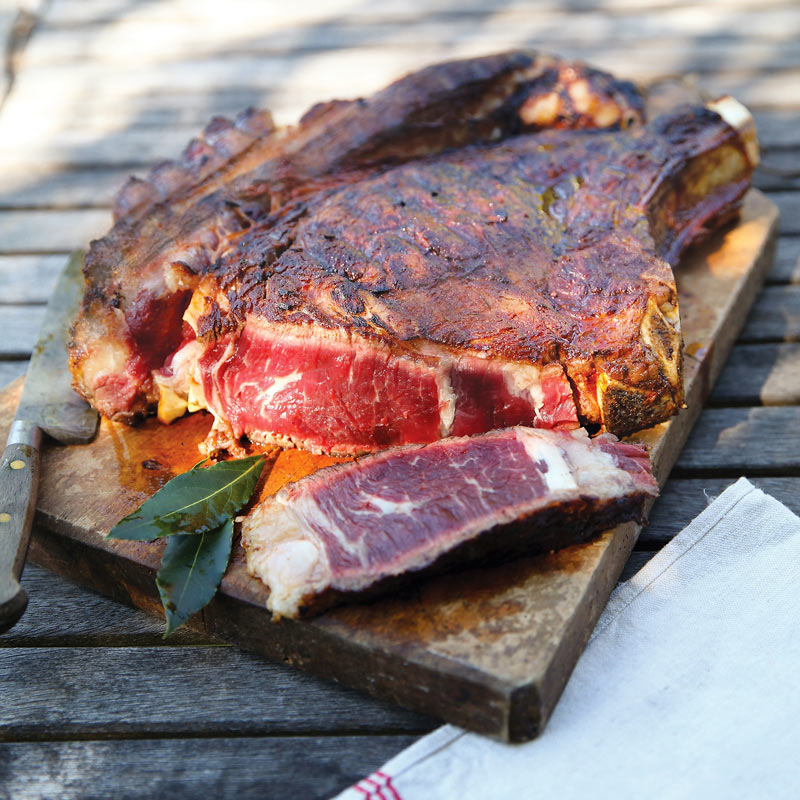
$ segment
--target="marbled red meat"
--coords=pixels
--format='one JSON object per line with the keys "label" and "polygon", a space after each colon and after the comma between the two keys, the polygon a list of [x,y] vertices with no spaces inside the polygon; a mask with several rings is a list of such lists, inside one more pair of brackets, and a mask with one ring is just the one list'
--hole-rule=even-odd
{"label": "marbled red meat", "polygon": [[351,595],[377,592],[396,585],[398,580],[478,560],[507,558],[576,542],[620,522],[643,517],[644,500],[657,494],[646,451],[604,435],[592,440],[581,430],[568,432],[516,427],[472,437],[454,437],[433,444],[392,449],[357,461],[330,467],[288,486],[256,507],[243,521],[242,532],[249,571],[270,587],[268,606],[276,615],[292,617],[321,610]]}
{"label": "marbled red meat", "polygon": [[[225,447],[243,437],[260,442],[292,443],[321,452],[355,453],[518,424],[555,427],[593,423],[621,436],[663,420],[679,409],[683,400],[681,342],[675,283],[668,261],[705,231],[705,224],[730,214],[749,183],[751,166],[738,133],[713,112],[702,108],[682,111],[632,132],[605,133],[545,132],[404,164],[304,202],[305,216],[293,223],[291,244],[260,268],[276,228],[256,226],[243,234],[219,260],[216,293],[199,289],[208,306],[192,320],[199,336],[217,343],[195,378],[205,405],[216,415],[219,442]],[[660,229],[665,208],[679,224]],[[714,168],[697,173],[707,158]]]}
{"label": "marbled red meat", "polygon": [[331,335],[321,335],[310,326],[263,326],[247,324],[238,338],[221,337],[199,357],[197,371],[205,405],[228,424],[234,440],[246,436],[253,442],[294,444],[313,451],[357,454],[393,445],[431,441],[451,435],[467,435],[519,424],[574,428],[578,425],[571,386],[558,363],[541,369],[466,355],[404,352]]}

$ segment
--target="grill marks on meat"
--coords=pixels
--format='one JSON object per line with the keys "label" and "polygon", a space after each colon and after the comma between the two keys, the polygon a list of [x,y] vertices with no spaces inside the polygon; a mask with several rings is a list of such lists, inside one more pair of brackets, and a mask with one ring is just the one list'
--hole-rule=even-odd
{"label": "grill marks on meat", "polygon": [[[295,201],[401,161],[477,142],[486,142],[547,127],[580,128],[631,124],[641,120],[642,101],[632,85],[584,66],[529,52],[515,52],[482,58],[439,64],[403,78],[367,100],[337,101],[313,107],[296,128],[277,132],[264,112],[246,112],[234,121],[214,119],[201,137],[191,143],[179,161],[162,164],[144,181],[129,181],[115,203],[116,224],[105,238],[93,242],[86,259],[87,290],[81,314],[73,330],[70,360],[77,390],[107,417],[129,421],[152,408],[159,397],[151,373],[166,348],[155,343],[174,342],[183,336],[180,314],[150,313],[146,307],[178,309],[203,275],[212,272],[219,256],[241,232],[258,223],[274,223],[284,232],[271,243],[278,253],[291,237],[290,209]],[[157,324],[156,332],[144,333],[145,323]]]}
{"label": "grill marks on meat", "polygon": [[657,493],[646,451],[604,435],[591,441],[583,430],[569,433],[517,427],[469,438],[453,438],[425,446],[400,448],[322,470],[287,487],[257,506],[243,522],[242,532],[249,571],[270,587],[268,606],[276,615],[292,617],[320,611],[353,594],[374,594],[396,585],[402,577],[416,576],[475,560],[508,558],[582,540],[613,523],[642,518],[644,501]]}
{"label": "grill marks on meat", "polygon": [[308,199],[287,247],[262,263],[276,228],[256,226],[243,234],[217,264],[217,286],[200,287],[210,312],[192,321],[199,335],[217,340],[194,378],[219,424],[214,446],[233,446],[242,435],[259,442],[294,443],[318,452],[354,453],[519,424],[547,427],[576,427],[580,418],[621,436],[669,418],[683,403],[681,339],[672,262],[712,224],[735,210],[753,171],[740,136],[713,111],[688,108],[631,132],[546,132],[412,162]]}

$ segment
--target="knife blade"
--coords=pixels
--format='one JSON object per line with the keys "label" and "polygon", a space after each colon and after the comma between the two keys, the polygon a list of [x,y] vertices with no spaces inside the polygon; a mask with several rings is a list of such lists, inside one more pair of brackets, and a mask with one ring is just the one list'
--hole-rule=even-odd
{"label": "knife blade", "polygon": [[27,605],[27,595],[19,583],[28,547],[38,491],[40,451],[43,432],[62,444],[75,444],[89,442],[96,432],[99,416],[72,389],[66,346],[71,322],[77,312],[83,292],[83,253],[74,253],[59,278],[50,300],[30,362],[16,413],[0,463],[0,633],[5,632],[19,620]]}

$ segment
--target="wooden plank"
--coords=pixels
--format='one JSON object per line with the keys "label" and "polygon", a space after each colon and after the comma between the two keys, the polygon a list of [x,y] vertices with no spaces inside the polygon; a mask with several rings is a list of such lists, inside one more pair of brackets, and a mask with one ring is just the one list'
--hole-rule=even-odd
{"label": "wooden plank", "polygon": [[0,306],[0,329],[3,333],[0,337],[0,358],[9,359],[20,359],[29,357],[38,338],[39,329],[44,316],[45,308],[41,306]]}
{"label": "wooden plank", "polygon": [[[53,130],[54,124],[64,129],[91,93],[95,102],[113,103],[115,99],[123,110],[129,99],[147,91],[190,92],[201,86],[210,93],[233,87],[267,92],[271,106],[298,106],[298,96],[307,104],[343,95],[349,97],[370,94],[395,79],[428,63],[452,57],[476,56],[497,49],[493,42],[476,41],[445,49],[436,44],[427,52],[423,49],[381,48],[377,50],[327,51],[304,58],[294,70],[284,57],[263,58],[241,55],[224,58],[204,59],[197,57],[165,62],[132,70],[126,65],[103,65],[103,83],[96,82],[97,63],[79,62],[59,69],[61,80],[54,82],[52,67],[27,69],[19,75],[12,94],[14,105],[8,100],[9,119],[0,121],[1,141],[11,140],[21,151],[26,138],[15,127],[34,104],[47,104],[49,116],[28,127],[28,138],[38,145],[40,134]],[[784,88],[799,79],[800,67],[763,70],[759,67],[731,72],[711,72],[702,76],[700,86],[712,95],[731,94],[752,107],[784,108],[795,106],[795,98]],[[659,62],[622,58],[617,50],[598,54],[592,60],[598,67],[639,80],[661,76],[682,68],[679,62],[665,58]],[[586,55],[583,48],[560,48],[567,55]]]}
{"label": "wooden plank", "polygon": [[702,88],[713,96],[732,95],[749,107],[754,108],[787,109],[796,107],[796,98],[792,92],[787,91],[787,87],[797,85],[800,80],[800,68],[794,67],[772,70],[743,70],[739,72],[707,74],[703,76],[701,83]]}
{"label": "wooden plank", "polygon": [[325,800],[368,774],[418,738],[411,735],[366,736],[317,737],[165,739],[66,742],[59,741],[0,744],[0,762],[3,766],[3,796],[17,800],[40,800],[44,798],[169,798],[173,800],[195,800],[201,796],[219,800],[268,800],[285,797],[306,800]]}
{"label": "wooden plank", "polygon": [[[800,142],[798,142],[798,149],[779,149],[762,152],[761,161],[755,173],[755,186],[764,191],[787,190],[800,190]],[[798,113],[795,124],[800,123],[800,113]]]}
{"label": "wooden plank", "polygon": [[800,475],[800,453],[795,432],[800,429],[800,406],[768,406],[770,407],[708,409],[703,411],[699,421],[677,461],[677,474],[684,476],[700,472],[710,475]]}
{"label": "wooden plank", "polygon": [[[55,169],[32,166],[21,168],[17,165],[4,171],[0,179],[0,210],[24,207],[55,208],[86,208],[109,207],[115,194],[134,170],[130,167],[86,168]],[[179,151],[168,153],[172,157],[176,156]],[[185,146],[190,136],[179,147]],[[136,156],[130,160],[135,161],[140,157]],[[117,153],[117,164],[121,154]],[[148,166],[154,161],[150,159]]]}
{"label": "wooden plank", "polygon": [[778,341],[797,341],[800,337],[800,285],[782,285],[780,286],[766,286],[758,298],[741,335],[742,341],[754,342],[767,340]]}
{"label": "wooden plank", "polygon": [[798,108],[785,111],[765,110],[757,110],[754,114],[756,121],[759,140],[764,148],[786,148],[795,149],[798,145],[797,131],[798,119]]}
{"label": "wooden plank", "polygon": [[637,550],[632,552],[622,571],[620,578],[620,582],[627,581],[632,577],[655,555],[655,551]]}
{"label": "wooden plank", "polygon": [[84,247],[89,240],[103,234],[111,225],[111,216],[109,211],[92,209],[84,210],[55,210],[0,210],[0,252],[9,253],[48,253],[68,251]]}
{"label": "wooden plank", "polygon": [[[4,689],[0,701],[0,741],[58,738],[89,738],[113,735],[128,737],[190,735],[268,735],[331,732],[426,732],[436,725],[434,720],[364,696],[343,686],[328,684],[321,703],[320,680],[279,664],[272,664],[235,648],[199,645],[188,647],[12,647],[0,649],[0,668]],[[143,684],[142,675],[158,677]],[[202,702],[198,702],[198,687],[202,687]]]}
{"label": "wooden plank", "polygon": [[781,192],[769,192],[770,199],[779,207],[781,217],[779,225],[779,231],[781,234],[794,235],[800,235],[800,192],[781,191]]}
{"label": "wooden plank", "polygon": [[800,404],[800,344],[767,344],[737,345],[733,350],[710,396],[710,402],[715,405],[777,405]]}
{"label": "wooden plank", "polygon": [[163,622],[137,608],[116,602],[28,562],[21,582],[30,597],[28,607],[22,619],[1,639],[3,647],[63,647],[174,646],[182,644],[216,644],[208,637],[185,628],[180,629],[166,641],[162,639],[164,628]]}
{"label": "wooden plank", "polygon": [[[528,3],[523,0],[504,2],[499,8],[497,2],[463,3],[447,0],[424,4],[378,0],[365,4],[326,3],[324,11],[316,4],[280,7],[276,4],[253,4],[243,0],[230,0],[225,16],[211,11],[215,5],[196,4],[190,15],[178,4],[149,4],[123,14],[105,14],[78,22],[74,16],[69,27],[76,31],[86,24],[107,31],[112,29],[129,30],[132,36],[139,30],[184,25],[184,36],[203,29],[217,32],[221,41],[245,41],[262,30],[284,33],[290,46],[320,47],[326,30],[335,31],[326,41],[349,41],[337,26],[367,29],[382,24],[400,29],[415,25],[427,27],[446,22],[456,29],[468,25],[493,37],[500,25],[534,26],[540,42],[558,41],[566,38],[572,41],[592,43],[612,39],[672,38],[690,42],[700,37],[763,38],[774,41],[789,41],[796,29],[800,14],[794,5],[785,3],[740,9],[726,7],[724,13],[710,6],[650,7],[647,14],[620,8],[619,13],[609,13],[586,2],[579,13],[552,2],[546,5]],[[58,5],[47,14],[42,30],[60,26]],[[438,41],[443,44],[451,40],[437,30]],[[368,36],[361,42],[369,44],[376,41]],[[175,37],[176,44],[182,38],[179,31]],[[248,25],[243,28],[241,19],[247,19]]]}
{"label": "wooden plank", "polygon": [[800,283],[800,237],[781,236],[778,241],[774,265],[767,278],[768,282],[779,283]]}
{"label": "wooden plank", "polygon": [[[229,86],[219,89],[194,86],[190,89],[175,92],[156,86],[143,86],[135,93],[115,101],[112,95],[102,92],[102,87],[97,92],[77,91],[78,87],[66,88],[59,94],[50,89],[39,96],[16,91],[10,95],[0,118],[0,143],[4,142],[8,132],[19,143],[21,139],[12,127],[41,109],[45,103],[51,115],[37,121],[37,132],[45,129],[59,131],[78,129],[94,130],[100,133],[128,128],[155,126],[160,127],[186,126],[196,132],[201,130],[214,114],[232,116],[249,106],[275,108],[274,99],[268,92],[255,88]],[[295,116],[285,121],[292,122],[312,103],[322,98],[310,96],[286,100],[297,110]],[[80,114],[76,116],[75,107],[80,107]]]}
{"label": "wooden plank", "polygon": [[[25,69],[63,69],[87,61],[110,67],[135,61],[138,67],[163,65],[164,61],[214,61],[227,65],[239,59],[258,59],[269,74],[282,64],[285,77],[325,60],[380,59],[393,55],[387,51],[406,50],[409,57],[418,52],[417,64],[464,53],[479,48],[486,52],[521,47],[543,48],[568,57],[578,57],[591,63],[603,61],[617,65],[634,74],[663,74],[671,72],[715,72],[785,68],[799,65],[800,47],[791,37],[782,40],[709,34],[700,46],[675,47],[675,38],[650,28],[647,35],[626,36],[624,26],[612,23],[605,38],[590,39],[575,23],[574,14],[560,18],[571,22],[557,29],[552,16],[532,15],[490,16],[480,27],[467,17],[452,19],[414,19],[403,25],[383,22],[353,24],[336,21],[318,28],[293,27],[286,30],[271,23],[254,23],[243,37],[241,28],[223,34],[213,26],[193,26],[184,20],[157,24],[127,19],[117,24],[75,29],[42,28],[28,47],[25,58]],[[639,63],[643,54],[650,53],[649,64]]]}
{"label": "wooden plank", "polygon": [[[791,93],[782,90],[783,83],[791,80],[800,63],[800,46],[793,37],[779,46],[772,42],[760,43],[761,50],[748,54],[740,37],[726,42],[715,36],[693,51],[674,47],[674,39],[647,40],[637,32],[622,46],[613,37],[622,30],[617,19],[603,36],[594,21],[587,24],[587,41],[561,42],[553,31],[569,30],[572,37],[576,32],[575,17],[559,18],[527,33],[517,20],[506,22],[506,33],[492,30],[496,17],[480,28],[465,20],[462,34],[454,30],[454,22],[443,23],[439,32],[426,23],[418,29],[392,26],[371,45],[364,42],[365,29],[357,28],[357,47],[342,49],[342,33],[322,29],[336,41],[336,49],[310,51],[305,31],[297,33],[303,40],[300,53],[284,31],[271,27],[272,34],[286,52],[280,55],[253,54],[245,42],[230,39],[221,56],[219,32],[211,28],[217,35],[208,40],[211,54],[204,56],[201,47],[190,42],[182,59],[174,56],[175,43],[187,37],[183,22],[179,33],[160,28],[121,31],[119,42],[109,41],[108,50],[119,63],[107,63],[86,57],[85,49],[111,35],[108,29],[90,34],[87,43],[75,43],[73,34],[60,34],[75,49],[75,59],[66,63],[50,64],[54,49],[43,31],[30,43],[26,64],[8,104],[9,120],[0,124],[1,140],[16,138],[18,149],[57,123],[63,129],[76,120],[75,108],[80,108],[101,98],[124,115],[129,99],[145,91],[194,92],[199,84],[208,93],[236,87],[261,90],[281,112],[287,104],[297,109],[299,96],[306,104],[332,96],[369,94],[404,73],[443,58],[476,55],[495,50],[547,42],[549,49],[559,50],[566,56],[583,58],[622,75],[641,79],[690,70],[708,72],[700,84],[712,93],[730,92],[756,107],[793,105]],[[141,59],[141,41],[157,41],[160,35],[164,38],[165,53],[150,63]],[[18,124],[31,118],[31,105],[47,103],[48,115],[21,133]],[[406,47],[388,46],[398,34],[407,37]],[[99,85],[94,78],[97,69],[103,69],[103,81]],[[137,70],[128,68],[132,57],[137,58]],[[134,46],[135,55],[126,55],[126,48]],[[60,79],[55,82],[53,70],[57,68]],[[598,49],[597,41],[611,42]],[[781,53],[775,64],[773,54]],[[749,34],[746,42],[756,41]]]}
{"label": "wooden plank", "polygon": [[0,283],[3,287],[0,304],[47,303],[58,275],[66,265],[68,255],[20,255],[14,256],[0,255]]}
{"label": "wooden plank", "polygon": [[[6,136],[0,150],[0,159],[19,166],[23,164],[81,167],[96,166],[101,168],[91,173],[78,173],[84,182],[94,180],[99,184],[97,191],[105,192],[106,199],[125,180],[132,167],[153,165],[163,160],[176,158],[198,130],[193,126],[187,128],[173,127],[162,129],[140,128],[106,132],[100,135],[93,131],[79,131],[61,130],[55,138],[50,138],[53,131],[43,130],[44,138],[39,140],[32,139],[27,148],[21,141],[18,146],[8,146]],[[3,178],[4,190],[12,195],[12,203],[23,206],[24,199],[13,199],[14,186],[6,187],[6,180],[16,178],[23,195],[37,184],[35,176],[26,182],[14,175]],[[57,176],[66,170],[53,168],[45,169],[39,169],[43,183],[59,190]],[[90,199],[91,205],[103,205],[96,199]],[[83,188],[84,193],[91,187]]]}
{"label": "wooden plank", "polygon": [[[274,625],[264,607],[266,589],[245,575],[241,550],[237,550],[220,594],[191,624],[271,658],[294,664],[502,738],[526,739],[541,729],[601,608],[632,548],[636,528],[627,524],[583,545],[497,567],[436,579],[372,604],[341,607],[308,622],[284,620]],[[210,421],[194,414],[165,429],[152,421],[133,429],[104,421],[97,441],[85,447],[44,451],[44,479],[40,494],[40,526],[33,539],[31,559],[154,612],[160,608],[152,576],[160,555],[160,546],[107,540],[97,536],[174,474],[188,468],[195,458],[191,445],[204,437]],[[769,265],[776,211],[757,191],[746,199],[742,224],[709,240],[678,270],[684,333],[694,355],[686,360],[687,410],[675,419],[639,436],[651,445],[657,474],[664,479],[731,345]],[[274,466],[269,486],[311,470],[320,462],[302,451],[285,451]],[[142,470],[143,459],[155,459],[162,469]]]}
{"label": "wooden plank", "polygon": [[[395,20],[402,18],[414,19],[426,14],[483,14],[496,12],[498,8],[497,0],[468,0],[459,3],[454,0],[402,3],[397,0],[387,0],[357,5],[339,0],[326,1],[314,0],[299,8],[278,6],[274,18],[276,26],[288,20],[292,24],[325,24],[337,19],[346,18],[360,24],[373,19],[385,17]],[[140,20],[151,24],[187,18],[196,24],[212,24],[219,19],[202,6],[192,15],[187,15],[176,2],[142,3],[133,7],[123,0],[60,0],[48,10],[46,20],[47,26],[65,26],[72,27],[107,24],[121,18]],[[652,0],[573,0],[568,7],[573,14],[600,10],[617,14],[624,13],[648,12],[653,8]],[[545,14],[565,10],[564,4],[551,0],[512,0],[503,3],[502,8],[525,13]],[[789,4],[785,0],[765,0],[760,4],[750,0],[708,0],[703,6],[724,10],[784,7]],[[659,8],[684,8],[687,4],[684,0],[659,0]],[[240,1],[227,5],[233,18],[237,18],[236,11],[249,10],[249,6]],[[254,16],[254,23],[258,23],[258,16]]]}
{"label": "wooden plank", "polygon": [[[651,512],[649,523],[640,536],[637,545],[651,550],[663,546],[705,509],[709,503],[734,482],[735,478],[712,478],[705,477],[696,479],[671,479],[665,487],[660,498],[656,502]],[[795,513],[800,515],[800,477],[752,477],[751,482],[760,489],[773,496]]]}

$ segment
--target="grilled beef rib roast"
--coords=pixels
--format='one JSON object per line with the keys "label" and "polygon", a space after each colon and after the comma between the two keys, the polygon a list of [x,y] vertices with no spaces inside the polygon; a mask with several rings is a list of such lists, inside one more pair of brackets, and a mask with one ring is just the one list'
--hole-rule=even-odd
{"label": "grilled beef rib roast", "polygon": [[527,52],[436,65],[398,81],[368,100],[338,101],[314,107],[293,130],[275,132],[265,114],[247,113],[232,124],[216,119],[177,164],[161,165],[146,182],[129,182],[117,200],[118,219],[107,236],[93,243],[86,260],[87,292],[69,351],[76,388],[108,417],[128,421],[157,407],[163,422],[196,408],[208,408],[217,419],[207,448],[235,451],[243,436],[260,443],[296,444],[319,452],[350,454],[516,425],[567,428],[592,422],[619,436],[668,418],[682,404],[681,343],[676,292],[671,268],[684,248],[736,212],[754,166],[754,139],[745,110],[730,98],[725,107],[744,114],[733,126],[711,108],[684,109],[643,126],[641,98],[630,85],[588,68]]}
{"label": "grilled beef rib roast", "polygon": [[476,560],[503,559],[574,543],[621,521],[642,519],[644,501],[657,493],[647,453],[640,447],[622,443],[605,434],[590,440],[583,429],[569,432],[516,427],[472,437],[453,437],[428,445],[393,448],[354,462],[329,467],[287,486],[255,508],[243,521],[242,532],[248,570],[271,588],[267,606],[277,615],[292,617],[320,611],[350,595],[376,594],[403,580]]}

